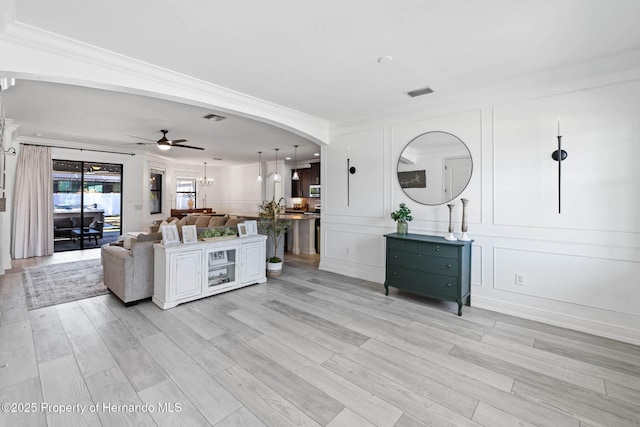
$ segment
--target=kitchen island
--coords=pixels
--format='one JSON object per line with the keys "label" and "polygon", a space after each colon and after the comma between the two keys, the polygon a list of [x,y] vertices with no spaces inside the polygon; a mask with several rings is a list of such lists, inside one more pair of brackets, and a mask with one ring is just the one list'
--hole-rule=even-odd
{"label": "kitchen island", "polygon": [[[316,254],[316,220],[320,219],[320,214],[314,213],[284,213],[279,216],[283,220],[287,220],[291,221],[292,227],[288,230],[291,236],[291,252],[294,254]],[[228,214],[252,220],[259,220],[259,216],[255,213],[232,213]]]}

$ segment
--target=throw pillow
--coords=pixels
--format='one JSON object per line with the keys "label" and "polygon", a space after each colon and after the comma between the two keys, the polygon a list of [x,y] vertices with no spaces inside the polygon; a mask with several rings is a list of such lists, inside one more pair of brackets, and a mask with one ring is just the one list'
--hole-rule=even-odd
{"label": "throw pillow", "polygon": [[237,217],[235,218],[229,218],[224,225],[227,227],[235,227],[238,225],[236,224],[243,223],[245,220],[245,218]]}
{"label": "throw pillow", "polygon": [[221,226],[225,224],[228,218],[229,217],[223,216],[212,216],[209,222],[207,227],[216,227]]}
{"label": "throw pillow", "polygon": [[196,227],[199,228],[207,227],[210,221],[210,217],[205,215],[199,215],[195,223]]}
{"label": "throw pillow", "polygon": [[134,239],[135,239],[141,235],[145,234],[147,233],[141,232],[129,232],[124,235],[124,240],[123,247],[126,249],[131,249],[132,241]]}
{"label": "throw pillow", "polygon": [[184,225],[188,225],[187,222],[187,218],[189,217],[182,217],[184,218],[180,219],[176,225],[180,228]]}

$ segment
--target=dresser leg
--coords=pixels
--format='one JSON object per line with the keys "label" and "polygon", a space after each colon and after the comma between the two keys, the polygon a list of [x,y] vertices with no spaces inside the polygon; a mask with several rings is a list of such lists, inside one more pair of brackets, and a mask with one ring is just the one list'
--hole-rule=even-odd
{"label": "dresser leg", "polygon": [[462,302],[458,302],[458,316],[461,316],[462,314]]}
{"label": "dresser leg", "polygon": [[384,285],[385,289],[385,294],[387,297],[389,293],[388,286],[387,284]]}

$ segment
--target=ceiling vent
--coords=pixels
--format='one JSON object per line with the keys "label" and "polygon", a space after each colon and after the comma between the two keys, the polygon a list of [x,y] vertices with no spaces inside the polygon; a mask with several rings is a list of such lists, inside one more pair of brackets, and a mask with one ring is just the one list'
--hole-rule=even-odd
{"label": "ceiling vent", "polygon": [[204,119],[217,121],[221,121],[227,118],[225,117],[214,114],[206,114],[208,115],[203,116]]}
{"label": "ceiling vent", "polygon": [[434,92],[430,87],[426,87],[424,88],[418,89],[407,92],[405,93],[409,96],[412,97],[416,97],[432,93]]}

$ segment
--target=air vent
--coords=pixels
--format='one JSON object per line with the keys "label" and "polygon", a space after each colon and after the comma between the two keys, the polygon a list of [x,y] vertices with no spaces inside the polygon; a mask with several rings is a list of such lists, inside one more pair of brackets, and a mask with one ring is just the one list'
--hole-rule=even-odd
{"label": "air vent", "polygon": [[407,92],[406,94],[411,97],[416,97],[432,93],[434,92],[430,87],[426,87],[424,88],[418,89]]}
{"label": "air vent", "polygon": [[203,116],[204,119],[217,121],[221,121],[227,118],[225,117],[214,114],[206,114],[208,115]]}

